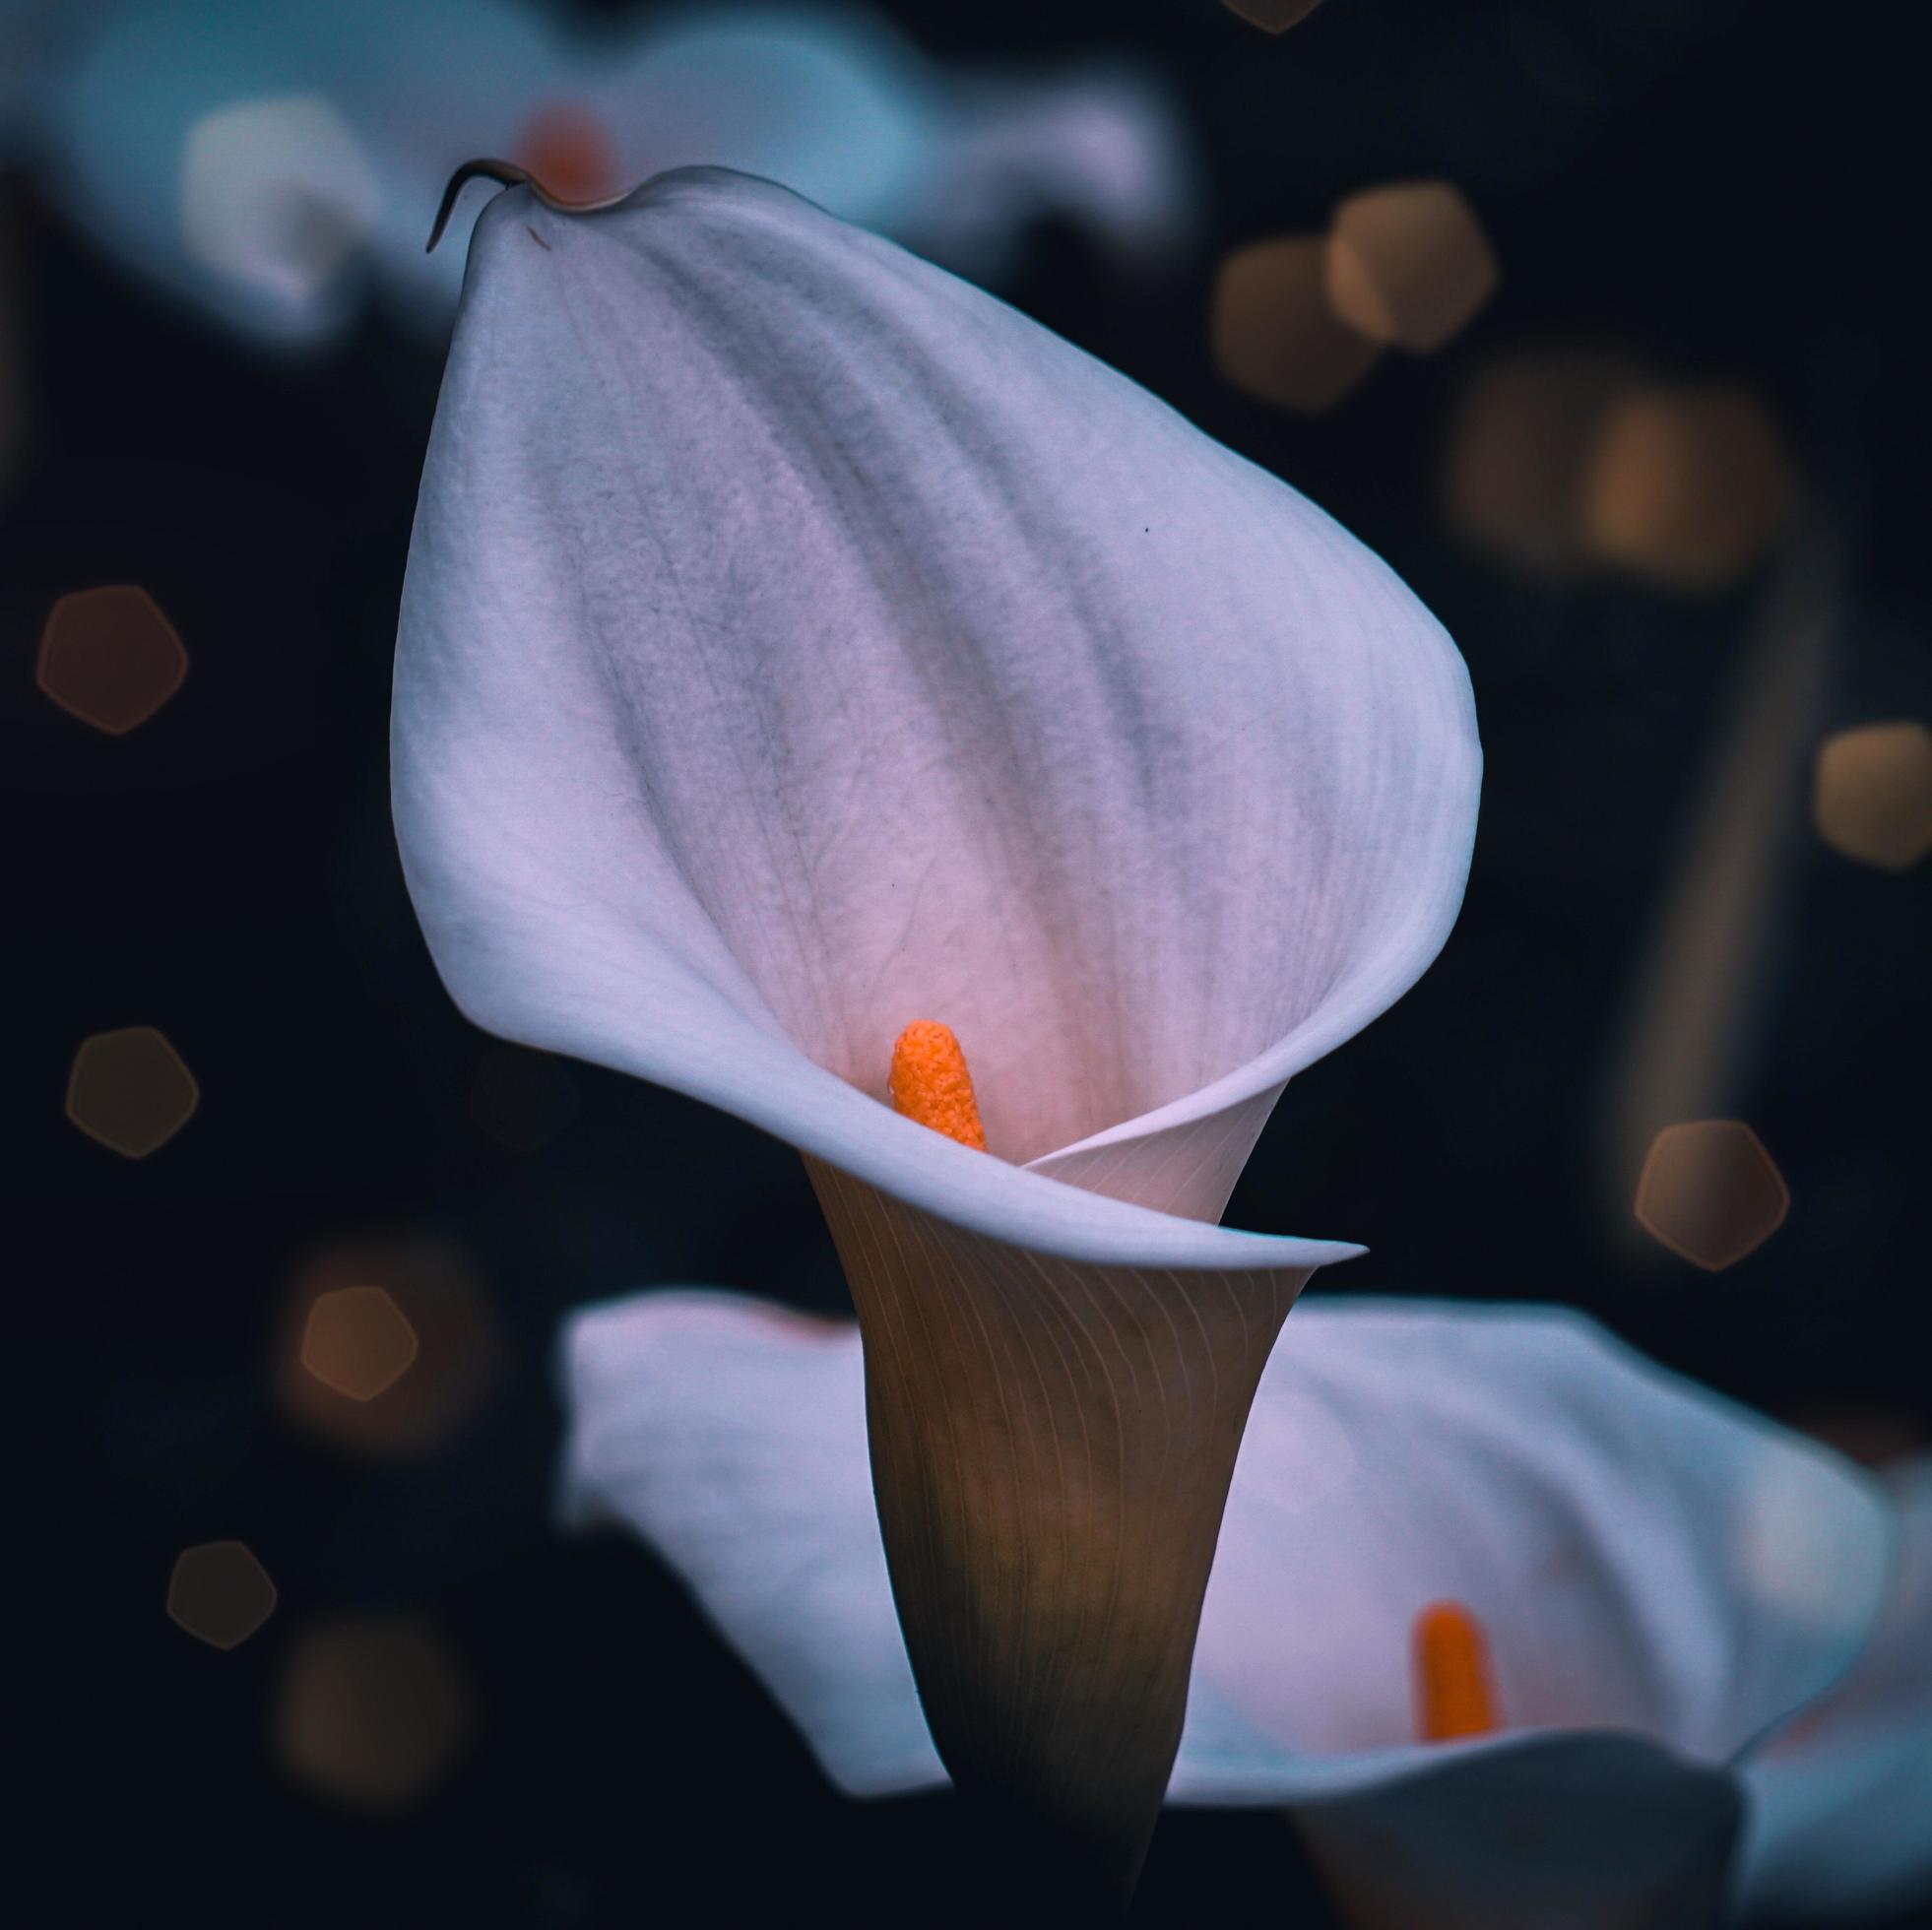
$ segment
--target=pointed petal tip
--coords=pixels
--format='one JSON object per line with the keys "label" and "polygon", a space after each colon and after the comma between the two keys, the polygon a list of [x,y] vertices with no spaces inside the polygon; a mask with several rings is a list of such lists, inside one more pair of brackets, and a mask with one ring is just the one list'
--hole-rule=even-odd
{"label": "pointed petal tip", "polygon": [[545,208],[554,213],[581,215],[597,213],[623,204],[673,174],[711,172],[729,174],[733,170],[691,168],[671,170],[635,187],[596,201],[564,200],[551,193],[538,176],[519,164],[496,158],[483,157],[467,160],[456,168],[446,186],[424,251],[431,254],[445,233],[462,189],[475,179],[488,179],[506,189],[523,187]]}
{"label": "pointed petal tip", "polygon": [[514,163],[494,158],[483,157],[465,161],[454,170],[444,190],[425,247],[425,253],[433,253],[442,238],[462,190],[470,181],[481,178],[494,181],[501,187],[536,186],[529,172]]}

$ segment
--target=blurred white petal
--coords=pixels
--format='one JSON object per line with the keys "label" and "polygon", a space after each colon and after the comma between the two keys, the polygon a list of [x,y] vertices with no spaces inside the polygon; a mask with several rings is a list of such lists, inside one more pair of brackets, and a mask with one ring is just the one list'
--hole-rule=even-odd
{"label": "blurred white petal", "polygon": [[1827,1702],[1768,1743],[1743,1772],[1750,1805],[1737,1893],[1745,1914],[1792,1923],[1890,1916],[1932,1899],[1932,1455],[1900,1465],[1893,1478],[1901,1527],[1900,1555],[1882,1621],[1851,1674]]}
{"label": "blurred white petal", "polygon": [[919,1702],[893,1604],[866,1451],[862,1358],[855,1326],[790,1315],[762,1303],[724,1294],[661,1293],[610,1305],[572,1323],[562,1365],[574,1424],[562,1494],[564,1516],[579,1527],[609,1520],[640,1525],[735,1647],[748,1658],[809,1740],[831,1779],[850,1796],[875,1796],[945,1781]]}
{"label": "blurred white petal", "polygon": [[1173,96],[1153,75],[1099,62],[1087,68],[1050,77],[1014,76],[963,80],[929,160],[927,190],[892,232],[946,265],[986,280],[998,277],[1027,227],[1049,221],[1076,229],[1127,268],[1157,268],[1181,253],[1198,233],[1203,200],[1196,158]]}
{"label": "blurred white petal", "polygon": [[630,188],[670,168],[710,163],[767,177],[862,225],[892,233],[931,191],[929,158],[947,93],[941,78],[880,16],[854,9],[802,6],[675,11],[648,20],[631,44],[585,51],[584,72],[595,80],[588,95],[612,128],[624,163],[622,187]]}
{"label": "blurred white petal", "polygon": [[[1415,1613],[1441,1597],[1465,1602],[1486,1628],[1509,1729],[1616,1729],[1648,1736],[1688,1759],[1720,1764],[1833,1685],[1869,1632],[1890,1560],[1890,1513],[1865,1481],[1829,1451],[1646,1363],[1579,1316],[1560,1312],[1344,1301],[1305,1305],[1290,1320],[1258,1392],[1236,1475],[1196,1649],[1196,1668],[1291,1753],[1245,1795],[1234,1781],[1195,1781],[1184,1752],[1173,1794],[1270,1802],[1436,1758],[1442,1746],[1416,1746],[1407,1640]],[[1336,1437],[1355,1444],[1352,1473],[1306,1501],[1302,1470]],[[1813,1586],[1786,1586],[1790,1551],[1813,1563]]]}
{"label": "blurred white petal", "polygon": [[295,318],[307,311],[329,311],[332,286],[369,233],[380,208],[380,190],[371,161],[352,130],[326,99],[313,95],[246,101],[203,116],[189,130],[181,171],[181,225],[188,253],[216,276],[235,283],[237,298],[255,298]]}

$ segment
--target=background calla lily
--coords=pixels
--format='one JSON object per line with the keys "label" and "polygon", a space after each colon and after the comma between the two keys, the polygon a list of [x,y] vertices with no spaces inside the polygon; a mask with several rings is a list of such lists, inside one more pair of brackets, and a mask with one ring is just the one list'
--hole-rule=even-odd
{"label": "background calla lily", "polygon": [[[1238,1465],[1202,1619],[1171,1802],[1289,1806],[1345,1910],[1358,1920],[1438,1925],[1708,1923],[1721,1904],[1739,1824],[1739,1786],[1774,1761],[1801,1785],[1796,1746],[1763,1741],[1863,1662],[1829,1709],[1845,1706],[1902,1609],[1879,1621],[1892,1564],[1893,1512],[1872,1484],[1823,1449],[1649,1365],[1572,1314],[1369,1301],[1304,1302],[1262,1379]],[[865,1471],[860,1348],[854,1330],[724,1294],[661,1292],[588,1311],[568,1330],[562,1368],[573,1422],[562,1495],[574,1521],[624,1521],[657,1546],[797,1722],[834,1782],[853,1795],[885,1795],[941,1780],[893,1621]],[[1468,1602],[1487,1628],[1505,1729],[1469,1743],[1417,1744],[1408,1629],[1418,1607],[1444,1596]],[[1777,1816],[1755,1823],[1777,1839],[1757,1855],[1830,1894],[1844,1880],[1828,1831],[1779,1837]],[[1826,1772],[1795,1811],[1854,1792]]]}
{"label": "background calla lily", "polygon": [[904,238],[976,276],[1003,274],[1028,225],[1048,216],[1073,223],[1111,252],[1139,261],[1175,250],[1196,201],[1196,165],[1178,108],[1156,75],[1117,56],[1077,61],[1057,74],[939,67],[863,7],[813,6],[651,9],[602,33],[566,27],[547,9],[511,0],[415,0],[400,9],[337,0],[101,0],[66,9],[19,51],[34,83],[0,98],[1,132],[39,158],[49,193],[93,238],[144,277],[258,339],[299,346],[339,335],[376,282],[406,314],[441,327],[456,302],[471,207],[459,211],[458,247],[425,257],[422,240],[442,183],[459,163],[482,153],[516,159],[570,200],[600,200],[668,166],[710,161],[777,175],[846,216]]}
{"label": "background calla lily", "polygon": [[1932,1456],[1919,1455],[1890,1471],[1900,1528],[1900,1554],[1884,1616],[1852,1672],[1823,1705],[1769,1741],[1744,1769],[1749,1803],[1737,1894],[1746,1912],[1790,1922],[1887,1915],[1932,1899]]}
{"label": "background calla lily", "polygon": [[[1449,641],[1386,567],[1289,488],[1210,441],[1131,383],[975,290],[767,182],[696,169],[663,177],[609,211],[567,214],[514,188],[482,214],[419,505],[399,633],[393,734],[395,818],[411,893],[441,973],[465,1012],[488,1030],[663,1081],[778,1133],[805,1153],[867,1329],[871,1457],[898,1605],[933,1724],[957,1780],[1056,1833],[1118,1893],[1132,1883],[1179,1736],[1192,1632],[1247,1404],[1281,1319],[1312,1269],[1354,1249],[1212,1225],[1283,1082],[1399,996],[1436,952],[1460,902],[1480,763],[1466,677]],[[915,1018],[942,1018],[966,1046],[994,1157],[951,1143],[881,1105],[891,1041]]]}

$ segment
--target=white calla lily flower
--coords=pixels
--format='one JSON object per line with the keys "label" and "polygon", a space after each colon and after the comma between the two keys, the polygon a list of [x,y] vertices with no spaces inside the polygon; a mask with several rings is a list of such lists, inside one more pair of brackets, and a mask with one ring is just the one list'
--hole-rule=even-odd
{"label": "white calla lily flower", "polygon": [[[983,293],[765,181],[690,169],[593,214],[512,187],[482,214],[419,499],[399,634],[393,738],[395,815],[408,883],[439,969],[465,1012],[491,1032],[668,1084],[769,1129],[805,1152],[868,1329],[874,1477],[911,1654],[952,1773],[1027,1833],[1042,1825],[1117,1896],[1131,1886],[1178,1740],[1191,1635],[1249,1397],[1295,1292],[1345,1244],[1244,1234],[1213,1224],[1283,1083],[1396,998],[1434,957],[1460,902],[1480,765],[1465,671],[1444,632],[1381,561],[1284,484],[1210,441],[1145,392]],[[970,1062],[991,1157],[882,1104],[895,1037],[922,1018],[950,1026]]]}
{"label": "white calla lily flower", "polygon": [[[1708,1924],[1724,1904],[1744,1804],[1751,1808],[1743,1890],[1755,1910],[1793,1900],[1825,1916],[1930,1874],[1906,1808],[1924,1787],[1896,1767],[1929,1739],[1923,1561],[1893,1561],[1895,1514],[1877,1486],[1828,1451],[1649,1364],[1569,1312],[1370,1300],[1304,1300],[1260,1380],[1204,1604],[1170,1803],[1287,1808],[1351,1921],[1446,1926]],[[624,1523],[656,1547],[797,1724],[834,1783],[856,1797],[917,1790],[943,1782],[896,1627],[867,1473],[861,1350],[856,1330],[731,1294],[662,1291],[589,1310],[571,1322],[561,1358],[571,1424],[562,1501],[575,1524]],[[1464,1740],[1421,1742],[1411,1631],[1419,1612],[1443,1600],[1465,1604],[1485,1634],[1497,1727]],[[1910,1666],[1921,1684],[1916,1704],[1892,1700],[1893,1676]],[[1836,1738],[1858,1749],[1849,1771],[1820,1753]],[[1891,1881],[1845,1851],[1869,1838]],[[1865,1727],[1877,1705],[1894,1727],[1882,1736]]]}

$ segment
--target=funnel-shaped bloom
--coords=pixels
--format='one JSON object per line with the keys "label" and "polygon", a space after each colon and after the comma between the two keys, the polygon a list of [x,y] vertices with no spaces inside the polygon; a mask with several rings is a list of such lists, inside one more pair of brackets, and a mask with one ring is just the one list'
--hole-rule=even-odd
{"label": "funnel-shaped bloom", "polygon": [[[1741,1775],[1754,1811],[1746,1889],[1752,1903],[1834,1907],[1928,1877],[1923,1833],[1912,1828],[1932,1723],[1924,1693],[1926,1548],[1899,1563],[1884,1620],[1894,1515],[1873,1484],[1821,1448],[1651,1366],[1566,1312],[1304,1300],[1256,1391],[1206,1597],[1171,1802],[1288,1806],[1350,1920],[1439,1930],[1708,1924],[1721,1907],[1739,1825]],[[861,1355],[855,1330],[722,1293],[662,1292],[589,1310],[571,1324],[561,1363],[573,1424],[564,1478],[565,1511],[578,1522],[624,1521],[654,1543],[783,1705],[839,1787],[862,1797],[932,1786],[943,1779],[897,1635],[866,1478]],[[1419,1611],[1444,1600],[1466,1604],[1485,1631],[1498,1731],[1466,1742],[1422,1743],[1410,1636]],[[1835,1735],[1849,1743],[1841,1765],[1820,1753]],[[1917,1701],[1889,1698],[1914,1668]],[[1829,1692],[1811,1720],[1778,1726]]]}
{"label": "funnel-shaped bloom", "polygon": [[[867,1329],[873,1469],[901,1618],[939,1744],[959,1781],[1051,1825],[1117,1890],[1131,1881],[1179,1735],[1192,1631],[1249,1397],[1292,1299],[1313,1268],[1355,1250],[1213,1225],[1283,1082],[1397,997],[1436,952],[1458,905],[1472,834],[1479,762],[1465,672],[1443,631],[1377,558],[1282,483],[1211,442],[1143,391],[986,295],[766,182],[703,169],[665,176],[605,212],[562,213],[514,188],[482,215],[420,494],[399,634],[393,740],[395,817],[411,892],[439,968],[463,1009],[488,1031],[668,1083],[780,1135],[806,1154]],[[893,1039],[920,1018],[950,1025],[969,1058],[990,1154],[948,1140],[882,1104]]]}

